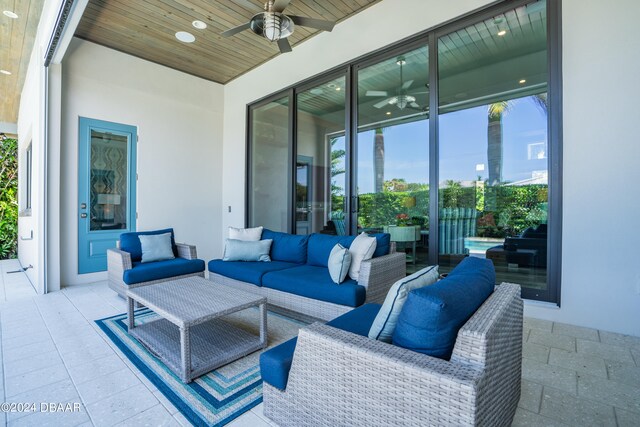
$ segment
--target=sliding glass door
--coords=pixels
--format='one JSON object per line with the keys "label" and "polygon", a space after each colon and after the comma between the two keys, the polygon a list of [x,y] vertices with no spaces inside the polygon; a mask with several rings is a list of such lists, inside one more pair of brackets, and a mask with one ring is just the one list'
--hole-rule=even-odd
{"label": "sliding glass door", "polygon": [[524,297],[558,302],[561,252],[561,115],[559,47],[559,3],[554,0],[504,2],[355,61],[249,106],[247,223],[299,234],[322,233],[335,235],[388,232],[397,249],[407,254],[408,272],[436,263],[444,273],[453,269],[466,256],[492,259],[499,281],[521,283]]}
{"label": "sliding glass door", "polygon": [[276,231],[289,231],[291,182],[289,173],[291,160],[291,156],[289,124],[289,97],[285,96],[268,102],[251,109],[249,120],[250,125],[249,164],[248,182],[250,190],[247,195],[248,209],[247,221],[249,225],[260,225]]}
{"label": "sliding glass door", "polygon": [[357,142],[355,146],[356,217],[357,232],[388,232],[399,248],[410,248],[411,259],[415,264],[417,252],[426,263],[427,258],[429,219],[429,86],[428,49],[425,45],[412,50],[398,53],[386,59],[358,69],[357,78]]}
{"label": "sliding glass door", "polygon": [[438,39],[439,93],[439,264],[444,272],[451,269],[465,256],[489,257],[495,265],[499,282],[505,281],[517,283],[530,288],[547,290],[548,161],[547,104],[547,26],[544,0],[508,11],[442,36]]}
{"label": "sliding glass door", "polygon": [[323,232],[345,234],[345,193],[346,189],[345,158],[345,96],[346,75],[338,77],[298,92],[296,100],[296,136],[295,233],[300,234],[309,234],[315,232]]}

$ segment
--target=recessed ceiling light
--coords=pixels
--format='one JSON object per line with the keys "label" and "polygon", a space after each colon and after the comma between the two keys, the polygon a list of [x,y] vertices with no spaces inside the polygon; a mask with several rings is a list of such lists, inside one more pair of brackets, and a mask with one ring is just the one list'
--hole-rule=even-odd
{"label": "recessed ceiling light", "polygon": [[6,10],[2,12],[4,13],[3,14],[8,17],[13,19],[17,19],[18,17],[19,16],[15,13],[11,11],[7,10]]}
{"label": "recessed ceiling light", "polygon": [[324,91],[320,88],[314,88],[310,90],[310,93],[314,95],[320,95],[324,93]]}
{"label": "recessed ceiling light", "polygon": [[328,86],[327,87],[331,88],[335,88],[337,85],[334,83],[330,83],[326,85]]}
{"label": "recessed ceiling light", "polygon": [[388,112],[387,110],[386,115],[391,115],[392,114],[389,110]]}
{"label": "recessed ceiling light", "polygon": [[0,69],[0,73],[7,75],[11,75],[12,73],[10,71],[2,69],[1,71]]}
{"label": "recessed ceiling light", "polygon": [[184,31],[180,31],[175,33],[175,37],[180,41],[186,43],[191,43],[195,41],[195,36],[190,33]]}
{"label": "recessed ceiling light", "polygon": [[526,79],[523,79],[519,80],[519,83],[522,84],[526,83]]}
{"label": "recessed ceiling light", "polygon": [[191,23],[194,28],[202,30],[207,28],[207,24],[204,22],[199,20],[195,20]]}
{"label": "recessed ceiling light", "polygon": [[501,30],[496,34],[499,36],[503,36],[508,32],[505,30]]}
{"label": "recessed ceiling light", "polygon": [[340,91],[341,89],[338,85],[335,89],[336,91]]}

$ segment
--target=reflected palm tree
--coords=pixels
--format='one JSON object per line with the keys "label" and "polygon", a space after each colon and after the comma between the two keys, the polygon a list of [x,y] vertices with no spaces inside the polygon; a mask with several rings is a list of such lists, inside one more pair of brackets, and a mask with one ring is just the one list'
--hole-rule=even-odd
{"label": "reflected palm tree", "polygon": [[[517,100],[495,102],[489,105],[488,110],[488,126],[487,130],[488,142],[487,152],[488,166],[488,185],[493,186],[500,184],[502,181],[503,157],[503,118],[511,109],[514,104]],[[547,97],[546,92],[529,97],[541,110],[546,115],[548,110]]]}
{"label": "reflected palm tree", "polygon": [[376,128],[374,136],[374,143],[373,147],[374,153],[373,152],[374,158],[374,189],[375,193],[379,193],[383,192],[384,182],[384,168],[385,156],[384,137],[383,128]]}

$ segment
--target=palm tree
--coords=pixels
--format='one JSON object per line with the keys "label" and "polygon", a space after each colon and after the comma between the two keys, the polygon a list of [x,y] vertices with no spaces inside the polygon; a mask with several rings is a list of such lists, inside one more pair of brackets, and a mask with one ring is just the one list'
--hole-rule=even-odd
{"label": "palm tree", "polygon": [[374,144],[373,148],[374,152],[374,185],[375,193],[379,193],[383,192],[384,182],[384,164],[385,160],[384,151],[385,153],[383,128],[377,128],[375,131],[374,140]]}

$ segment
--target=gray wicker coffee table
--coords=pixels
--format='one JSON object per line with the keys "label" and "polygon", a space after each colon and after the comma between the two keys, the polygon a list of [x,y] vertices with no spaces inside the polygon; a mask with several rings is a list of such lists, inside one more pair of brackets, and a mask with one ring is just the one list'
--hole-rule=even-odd
{"label": "gray wicker coffee table", "polygon": [[[267,343],[267,323],[266,298],[261,296],[238,290],[195,276],[132,289],[126,291],[128,302],[128,331],[160,359],[186,383],[203,374],[265,347]],[[255,306],[260,306],[260,332],[259,336],[234,326],[219,317]],[[162,317],[161,319],[141,324],[135,326],[134,301],[144,305]]]}

